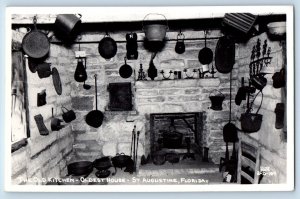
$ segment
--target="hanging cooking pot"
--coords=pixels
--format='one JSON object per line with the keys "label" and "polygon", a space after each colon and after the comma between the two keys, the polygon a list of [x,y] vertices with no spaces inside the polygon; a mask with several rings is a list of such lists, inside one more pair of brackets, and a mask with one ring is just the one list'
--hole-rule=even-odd
{"label": "hanging cooking pot", "polygon": [[120,76],[123,78],[128,78],[132,75],[133,71],[130,65],[128,65],[126,61],[126,57],[124,57],[124,60],[125,64],[120,67],[119,72]]}
{"label": "hanging cooking pot", "polygon": [[232,69],[235,62],[235,44],[232,39],[230,39],[225,36],[219,38],[215,51],[215,65],[218,72],[223,73],[227,73],[231,72]]}
{"label": "hanging cooking pot", "polygon": [[163,143],[164,147],[169,148],[180,148],[182,144],[182,142],[183,134],[176,131],[176,129],[174,125],[171,125],[169,128],[169,132],[164,132],[162,136],[163,136]]}
{"label": "hanging cooking pot", "polygon": [[63,120],[67,123],[69,123],[74,120],[76,119],[76,115],[74,111],[72,110],[67,109],[66,107],[62,106],[61,109],[63,114],[62,115]]}
{"label": "hanging cooking pot", "polygon": [[[168,22],[165,16],[161,14],[153,13],[148,13],[144,18],[142,23],[143,29],[143,31],[145,32],[145,36],[149,42],[162,42],[164,39],[166,35],[166,33],[168,29]],[[150,21],[145,19],[151,15],[154,16],[162,16],[164,22],[157,22],[157,20],[154,22],[150,23]],[[148,21],[149,23],[146,25],[145,21]]]}
{"label": "hanging cooking pot", "polygon": [[[222,94],[219,90],[215,90],[211,92],[209,96],[210,100],[211,100],[211,104],[212,104],[210,108],[214,110],[222,110],[222,105],[223,101],[225,98],[224,94],[223,93]],[[217,92],[216,94],[212,95],[215,91]]]}
{"label": "hanging cooking pot", "polygon": [[[241,123],[241,127],[244,132],[249,133],[258,132],[261,127],[263,116],[264,115],[258,114],[258,113],[261,107],[263,100],[263,94],[261,90],[256,94],[256,95],[252,102],[250,106],[245,113],[241,114],[241,118],[240,119]],[[262,96],[261,98],[261,102],[256,112],[257,113],[251,113],[252,108],[255,100],[257,97],[260,92]]]}
{"label": "hanging cooking pot", "polygon": [[35,15],[33,18],[34,29],[30,31],[23,37],[22,44],[22,48],[25,54],[32,58],[39,59],[43,58],[49,53],[50,49],[50,44],[48,36],[44,33],[36,29],[38,28],[36,26],[37,20]]}
{"label": "hanging cooking pot", "polygon": [[116,55],[117,51],[117,45],[114,39],[111,38],[107,32],[106,35],[101,40],[99,43],[98,48],[98,50],[101,56],[106,59],[110,59]]}
{"label": "hanging cooking pot", "polygon": [[97,109],[97,76],[95,73],[95,94],[96,106],[96,110],[94,110],[88,113],[85,118],[86,123],[91,126],[95,128],[97,128],[101,126],[103,121],[104,116],[102,112],[101,111]]}
{"label": "hanging cooking pot", "polygon": [[74,14],[60,14],[56,16],[55,25],[56,29],[55,31],[57,36],[62,38],[65,39],[70,40],[74,39],[77,35],[79,26],[80,26],[81,22],[81,16],[80,14],[76,15]]}
{"label": "hanging cooking pot", "polygon": [[238,140],[237,130],[236,126],[232,123],[231,122],[231,86],[232,74],[230,71],[230,99],[229,103],[230,101],[229,116],[229,121],[223,128],[223,138],[224,142],[237,142]]}
{"label": "hanging cooking pot", "polygon": [[211,49],[206,46],[206,41],[207,31],[204,31],[205,39],[205,47],[200,50],[198,56],[198,60],[199,58],[200,63],[204,65],[209,64],[212,62],[213,58],[213,53]]}
{"label": "hanging cooking pot", "polygon": [[184,42],[185,36],[182,32],[179,32],[177,36],[177,41],[175,47],[175,52],[179,54],[181,54],[185,52],[185,46]]}

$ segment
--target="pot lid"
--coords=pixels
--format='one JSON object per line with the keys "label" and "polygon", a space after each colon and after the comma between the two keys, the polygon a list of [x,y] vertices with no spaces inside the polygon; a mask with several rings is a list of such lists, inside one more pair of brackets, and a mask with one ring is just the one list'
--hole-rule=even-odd
{"label": "pot lid", "polygon": [[52,70],[52,74],[53,84],[55,89],[58,95],[61,95],[62,93],[62,87],[61,83],[60,76],[57,69],[56,69],[54,66]]}

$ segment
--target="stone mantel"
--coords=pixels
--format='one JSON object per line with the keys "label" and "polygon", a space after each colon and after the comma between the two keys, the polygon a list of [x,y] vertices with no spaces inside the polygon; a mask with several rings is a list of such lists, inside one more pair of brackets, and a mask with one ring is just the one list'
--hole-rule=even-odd
{"label": "stone mantel", "polygon": [[219,78],[205,78],[203,79],[185,79],[169,80],[145,81],[137,81],[135,85],[137,89],[141,89],[145,88],[149,89],[150,88],[165,88],[180,87],[184,88],[189,87],[217,87],[220,85],[220,81]]}

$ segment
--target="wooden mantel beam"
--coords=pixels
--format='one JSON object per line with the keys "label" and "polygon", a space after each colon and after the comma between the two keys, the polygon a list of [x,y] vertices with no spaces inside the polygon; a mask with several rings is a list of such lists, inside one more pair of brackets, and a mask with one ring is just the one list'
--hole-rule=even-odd
{"label": "wooden mantel beam", "polygon": [[[75,7],[71,8],[67,7],[43,7],[21,8],[23,7],[8,8],[11,15],[12,24],[32,24],[33,16],[37,15],[37,24],[53,24],[58,14],[73,14],[78,13],[82,15],[82,23],[92,23],[115,22],[132,22],[143,21],[146,15],[150,13],[156,13],[163,14],[167,20],[190,19],[196,19],[221,18],[224,16],[224,12],[212,13],[212,11],[207,9],[204,7],[193,7]],[[151,15],[145,20],[150,19],[148,20],[164,19],[163,16],[157,16]]]}

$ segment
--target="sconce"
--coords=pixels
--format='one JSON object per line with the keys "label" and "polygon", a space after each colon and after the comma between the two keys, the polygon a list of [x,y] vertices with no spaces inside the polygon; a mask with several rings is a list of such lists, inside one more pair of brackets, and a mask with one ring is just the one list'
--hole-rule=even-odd
{"label": "sconce", "polygon": [[267,67],[270,65],[272,58],[271,56],[270,58],[271,48],[272,47],[268,47],[267,40],[265,40],[263,45],[262,48],[262,53],[261,50],[261,42],[259,38],[258,37],[256,45],[253,46],[251,54],[251,60],[249,65],[249,69],[250,77],[254,76],[260,73],[260,72],[263,67]]}

